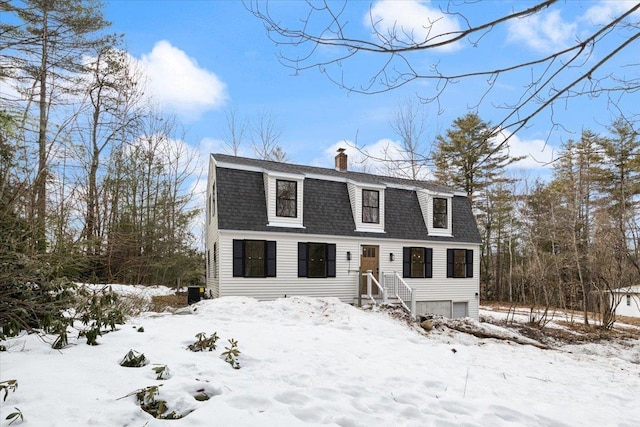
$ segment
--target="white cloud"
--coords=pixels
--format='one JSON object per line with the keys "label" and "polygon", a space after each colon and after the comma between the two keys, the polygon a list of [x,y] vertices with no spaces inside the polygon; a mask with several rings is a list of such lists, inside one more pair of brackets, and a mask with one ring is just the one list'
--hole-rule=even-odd
{"label": "white cloud", "polygon": [[[459,23],[452,15],[448,15],[436,8],[429,7],[427,3],[414,0],[406,1],[380,0],[375,3],[368,14],[364,17],[365,25],[371,27],[373,23],[378,31],[384,36],[388,36],[393,33],[401,43],[423,42],[428,40],[430,44],[438,43],[453,38],[450,34],[460,31]],[[454,50],[459,48],[459,44],[449,44],[438,49],[445,50]]]}
{"label": "white cloud", "polygon": [[547,169],[551,167],[551,163],[554,159],[554,151],[552,147],[547,144],[544,140],[540,139],[522,140],[518,136],[504,129],[495,140],[499,143],[508,138],[507,145],[508,152],[511,157],[527,156],[523,159],[510,165],[511,168],[532,169]]}
{"label": "white cloud", "polygon": [[[602,1],[588,9],[582,18],[592,25],[600,25],[605,24],[624,13],[638,2],[632,1],[623,1],[605,0],[607,1]],[[633,15],[637,15],[637,13]]]}
{"label": "white cloud", "polygon": [[539,52],[549,52],[566,47],[574,40],[577,28],[577,24],[564,21],[560,15],[560,10],[553,10],[543,14],[537,14],[510,21],[508,28],[508,41],[517,44],[523,44]]}
{"label": "white cloud", "polygon": [[202,113],[213,108],[220,107],[227,98],[226,86],[214,73],[199,66],[196,60],[190,57],[183,51],[173,46],[167,41],[159,41],[149,54],[142,55],[140,63],[146,71],[149,80],[148,85],[152,92],[155,99],[164,106],[171,109],[183,118],[189,120],[197,120]]}
{"label": "white cloud", "polygon": [[[403,178],[408,178],[409,162],[404,161],[404,156],[399,146],[396,142],[389,139],[380,139],[376,143],[355,148],[353,141],[343,140],[339,141],[327,148],[324,152],[324,156],[320,159],[317,159],[312,163],[323,167],[333,167],[335,164],[335,157],[339,148],[344,148],[348,158],[348,169],[354,171],[370,173],[379,175],[392,176]],[[432,179],[431,172],[425,167],[421,167],[418,174],[420,179]]]}

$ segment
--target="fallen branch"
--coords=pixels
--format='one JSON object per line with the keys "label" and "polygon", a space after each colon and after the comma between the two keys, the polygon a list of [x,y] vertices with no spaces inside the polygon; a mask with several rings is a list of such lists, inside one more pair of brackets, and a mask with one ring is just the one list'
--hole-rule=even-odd
{"label": "fallen branch", "polygon": [[475,328],[471,325],[463,323],[442,322],[440,324],[454,330],[472,335],[479,338],[486,339],[490,338],[513,342],[522,345],[531,345],[541,349],[550,349],[550,347],[532,339],[524,339],[518,336],[507,336],[502,334],[492,333],[488,331]]}

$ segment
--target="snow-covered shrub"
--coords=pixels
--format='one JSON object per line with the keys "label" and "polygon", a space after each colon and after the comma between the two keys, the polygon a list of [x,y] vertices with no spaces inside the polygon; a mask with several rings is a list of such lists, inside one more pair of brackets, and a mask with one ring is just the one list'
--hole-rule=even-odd
{"label": "snow-covered shrub", "polygon": [[196,335],[197,340],[193,344],[188,345],[188,349],[194,352],[205,351],[212,351],[216,349],[216,343],[219,338],[216,332],[213,332],[208,338],[204,332],[201,332]]}
{"label": "snow-covered shrub", "polygon": [[131,349],[124,357],[119,364],[124,367],[141,367],[146,366],[149,362],[142,352],[141,354],[135,350]]}
{"label": "snow-covered shrub", "polygon": [[167,365],[159,365],[154,367],[151,369],[155,372],[157,381],[158,380],[165,380],[171,378],[172,374]]}

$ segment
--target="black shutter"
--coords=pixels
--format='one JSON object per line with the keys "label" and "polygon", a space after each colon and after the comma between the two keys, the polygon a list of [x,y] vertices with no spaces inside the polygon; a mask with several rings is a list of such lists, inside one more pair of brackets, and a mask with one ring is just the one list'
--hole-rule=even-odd
{"label": "black shutter", "polygon": [[454,250],[452,249],[447,249],[447,277],[450,278],[454,276]]}
{"label": "black shutter", "polygon": [[265,277],[276,277],[276,241],[265,241],[265,251],[266,253],[265,257],[266,261],[265,270]]}
{"label": "black shutter", "polygon": [[425,278],[432,278],[432,274],[433,266],[432,268],[433,249],[431,248],[425,248]]}
{"label": "black shutter", "polygon": [[336,244],[327,244],[327,277],[336,277]]}
{"label": "black shutter", "polygon": [[298,242],[298,277],[307,277],[307,258],[308,244],[303,242]]}
{"label": "black shutter", "polygon": [[403,247],[403,277],[407,278],[411,277],[411,248],[409,247]]}
{"label": "black shutter", "polygon": [[473,250],[467,250],[466,253],[466,277],[471,278],[473,277]]}
{"label": "black shutter", "polygon": [[244,277],[244,240],[233,240],[233,277]]}

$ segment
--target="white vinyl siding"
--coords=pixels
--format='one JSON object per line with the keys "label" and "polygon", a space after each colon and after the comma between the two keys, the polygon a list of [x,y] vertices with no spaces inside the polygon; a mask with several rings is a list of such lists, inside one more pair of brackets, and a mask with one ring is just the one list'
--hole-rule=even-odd
{"label": "white vinyl siding", "polygon": [[[404,278],[405,282],[416,292],[416,303],[431,301],[468,302],[468,316],[477,319],[479,314],[479,274],[480,262],[479,245],[467,244],[457,244],[449,242],[417,241],[391,241],[387,243],[383,238],[382,241],[381,246],[380,271],[391,272],[396,271],[402,277],[402,257],[403,247],[411,246],[416,247],[428,247],[433,249],[432,266],[432,278]],[[447,250],[452,248],[459,249],[469,249],[474,250],[473,264],[474,268],[474,276],[470,278],[447,278]],[[389,261],[389,252],[394,253],[394,262]],[[421,315],[419,308],[417,303],[417,312]]]}
{"label": "white vinyl siding", "polygon": [[617,291],[611,294],[614,299],[614,304],[617,304],[615,308],[615,314],[621,316],[640,317],[640,293],[636,285],[633,289],[623,290],[615,290]]}
{"label": "white vinyl siding", "polygon": [[[216,173],[216,166],[211,158],[209,165],[209,171],[207,187],[207,199],[211,198],[212,203],[217,207],[213,211],[211,216],[206,223],[205,247],[209,254],[206,261],[207,265],[206,287],[214,298],[219,296],[219,274],[213,274],[218,268],[217,273],[219,273],[220,259],[220,250],[218,242],[219,235],[218,228],[218,213],[216,196],[213,191]],[[214,265],[214,245],[217,252],[217,265]]]}
{"label": "white vinyl siding", "polygon": [[[472,278],[455,279],[446,277],[446,250],[451,247],[474,250],[474,272],[479,272],[479,245],[453,245],[449,243],[422,241],[403,241],[384,239],[326,236],[300,234],[223,231],[220,235],[218,246],[219,277],[222,285],[218,296],[245,296],[265,300],[270,300],[287,296],[300,295],[314,297],[336,297],[344,302],[353,303],[357,302],[359,275],[359,262],[362,245],[379,245],[379,269],[381,281],[384,274],[396,272],[402,277],[402,253],[405,246],[433,247],[433,278],[407,278],[403,279],[415,290],[417,302],[445,301],[468,304],[468,316],[478,319],[478,311],[479,273]],[[277,241],[277,276],[264,278],[232,277],[232,239],[264,239]],[[336,278],[316,278],[298,277],[298,242],[336,243]],[[351,261],[347,260],[347,252],[351,252]],[[394,255],[391,262],[390,252]]]}
{"label": "white vinyl siding", "polygon": [[[313,236],[302,234],[235,232],[221,231],[220,248],[219,274],[222,285],[219,297],[230,296],[244,296],[256,298],[260,300],[270,300],[287,296],[300,295],[314,297],[336,297],[345,302],[351,303],[357,294],[359,261],[357,243],[326,236]],[[262,239],[277,240],[276,277],[249,278],[243,277],[232,277],[232,261],[231,256],[233,239]],[[316,278],[298,277],[298,242],[336,243],[336,277]],[[346,254],[349,250],[353,259],[348,262]]]}

